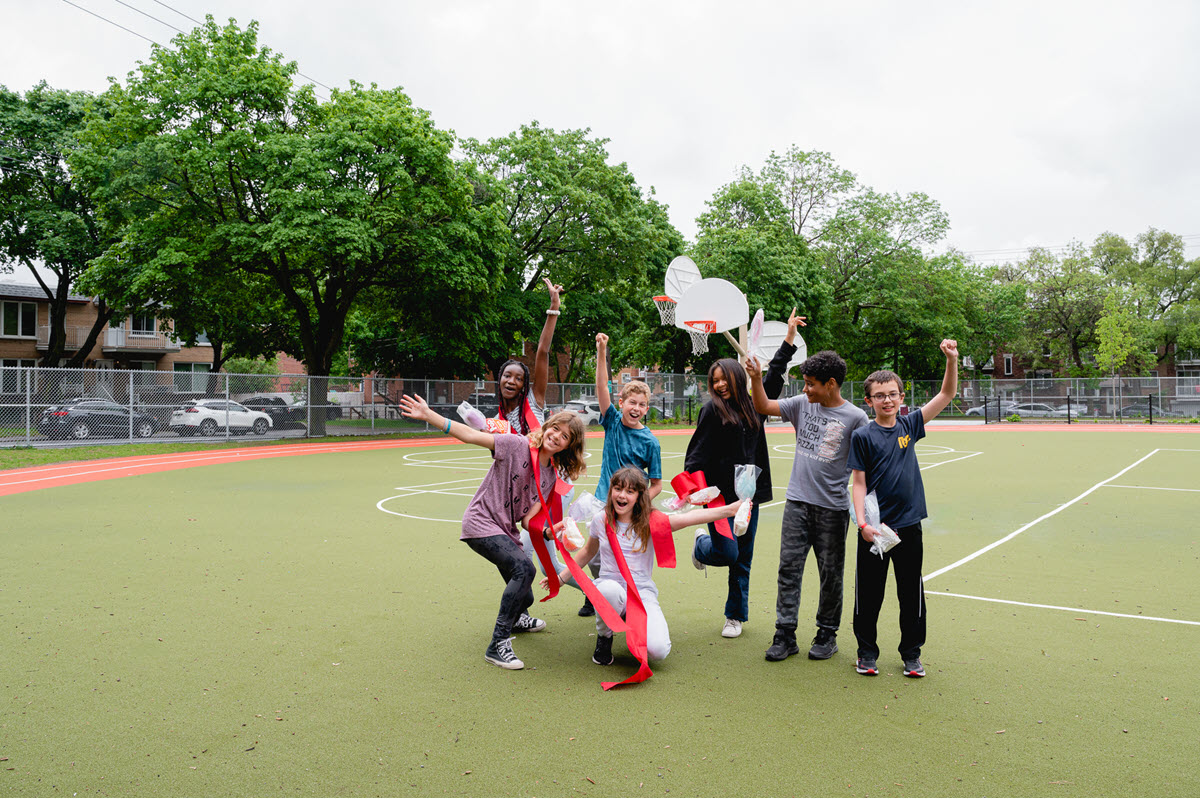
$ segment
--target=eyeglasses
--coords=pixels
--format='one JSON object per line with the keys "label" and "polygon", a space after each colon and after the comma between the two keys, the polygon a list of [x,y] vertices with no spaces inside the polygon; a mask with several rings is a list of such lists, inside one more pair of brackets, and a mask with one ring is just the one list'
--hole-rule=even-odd
{"label": "eyeglasses", "polygon": [[882,393],[878,393],[870,395],[870,398],[878,402],[889,400],[895,401],[901,397],[903,393],[894,391],[886,394]]}

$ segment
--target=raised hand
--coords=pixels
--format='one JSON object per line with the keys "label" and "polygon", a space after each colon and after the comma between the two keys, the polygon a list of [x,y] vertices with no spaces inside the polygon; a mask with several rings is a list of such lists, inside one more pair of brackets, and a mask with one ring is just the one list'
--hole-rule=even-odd
{"label": "raised hand", "polygon": [[563,286],[559,284],[552,283],[548,277],[543,277],[543,281],[550,295],[550,310],[559,310],[561,299],[561,295],[564,291]]}
{"label": "raised hand", "polygon": [[943,339],[939,346],[948,359],[952,358],[957,359],[958,357],[958,350],[956,340],[950,339]]}
{"label": "raised hand", "polygon": [[745,359],[744,364],[748,376],[753,380],[761,380],[762,376],[762,368],[756,356],[751,355]]}
{"label": "raised hand", "polygon": [[606,348],[609,341],[609,335],[602,333],[597,333],[595,338],[598,350]]}
{"label": "raised hand", "polygon": [[423,398],[418,395],[403,395],[399,403],[402,415],[406,417],[421,420],[427,420],[429,416],[432,412]]}
{"label": "raised hand", "polygon": [[789,344],[794,344],[794,340],[797,333],[797,327],[806,327],[806,317],[796,315],[797,308],[793,307],[788,319],[787,326],[788,327],[785,339]]}

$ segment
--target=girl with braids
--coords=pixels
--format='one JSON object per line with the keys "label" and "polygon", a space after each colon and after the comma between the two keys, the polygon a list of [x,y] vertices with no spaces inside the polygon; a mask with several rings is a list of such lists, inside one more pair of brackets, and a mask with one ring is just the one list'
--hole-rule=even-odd
{"label": "girl with braids", "polygon": [[760,467],[749,525],[744,535],[734,536],[726,523],[697,529],[692,558],[696,568],[701,569],[706,565],[728,567],[728,589],[722,637],[738,638],[748,617],[748,587],[755,536],[760,504],[772,500],[772,484],[763,417],[756,412],[748,392],[746,371],[735,359],[719,359],[708,370],[709,401],[702,406],[697,421],[697,426],[686,450],[684,472],[703,472],[708,485],[718,487],[725,503],[736,501],[734,486],[734,466],[741,464],[754,464]]}
{"label": "girl with braids", "polygon": [[532,374],[524,363],[515,359],[506,360],[497,374],[497,396],[499,400],[499,410],[496,418],[509,421],[512,433],[527,435],[543,423],[545,416],[546,391],[549,374],[549,358],[555,329],[560,310],[562,287],[543,277],[544,282],[550,295],[550,305],[539,341]]}
{"label": "girl with braids", "polygon": [[431,409],[420,395],[404,395],[399,403],[403,416],[424,422],[463,442],[490,450],[494,461],[464,513],[460,540],[496,567],[505,583],[490,642],[483,655],[486,661],[505,669],[521,669],[525,664],[514,654],[511,642],[513,633],[542,631],[546,623],[527,614],[534,600],[532,589],[536,568],[521,548],[518,527],[528,512],[544,497],[556,497],[559,472],[573,480],[584,471],[584,426],[577,413],[558,412],[527,436],[488,433],[445,418]]}

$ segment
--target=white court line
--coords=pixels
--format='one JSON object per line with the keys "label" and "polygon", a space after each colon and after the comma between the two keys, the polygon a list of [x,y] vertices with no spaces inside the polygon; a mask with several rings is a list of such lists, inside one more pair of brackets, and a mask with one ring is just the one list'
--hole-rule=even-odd
{"label": "white court line", "polygon": [[1171,488],[1167,487],[1149,486],[1137,486],[1113,484],[1109,484],[1104,487],[1115,488],[1123,488],[1143,490],[1175,491],[1182,492],[1191,492],[1200,493],[1200,489]]}
{"label": "white court line", "polygon": [[934,468],[951,463],[963,460],[980,455],[982,452],[973,452],[968,454],[963,455],[960,457],[920,467],[920,471],[923,471]]}
{"label": "white court line", "polygon": [[1035,608],[1056,610],[1087,614],[1172,623],[1195,626],[1200,626],[1200,621],[1195,621],[1112,612],[1052,605],[991,598],[960,594],[948,592],[931,591],[926,593],[925,597],[936,596],[944,596]]}
{"label": "white court line", "polygon": [[1095,491],[1128,472],[1142,463],[1160,451],[1157,448],[1109,478],[1094,485],[1073,499],[1021,527],[1004,537],[959,560],[928,575],[924,579],[925,583],[951,570],[967,563],[995,548],[1007,542],[1041,522],[1054,516],[1085,498]]}

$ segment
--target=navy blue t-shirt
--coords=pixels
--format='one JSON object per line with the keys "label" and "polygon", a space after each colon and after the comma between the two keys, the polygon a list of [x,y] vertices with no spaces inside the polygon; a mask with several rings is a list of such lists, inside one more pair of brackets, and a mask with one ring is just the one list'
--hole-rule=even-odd
{"label": "navy blue t-shirt", "polygon": [[915,525],[927,516],[924,490],[914,446],[925,434],[924,418],[919,408],[906,415],[897,417],[896,424],[890,428],[882,427],[874,421],[855,430],[852,435],[848,464],[851,469],[865,472],[867,492],[875,491],[879,505],[881,522],[894,529]]}

